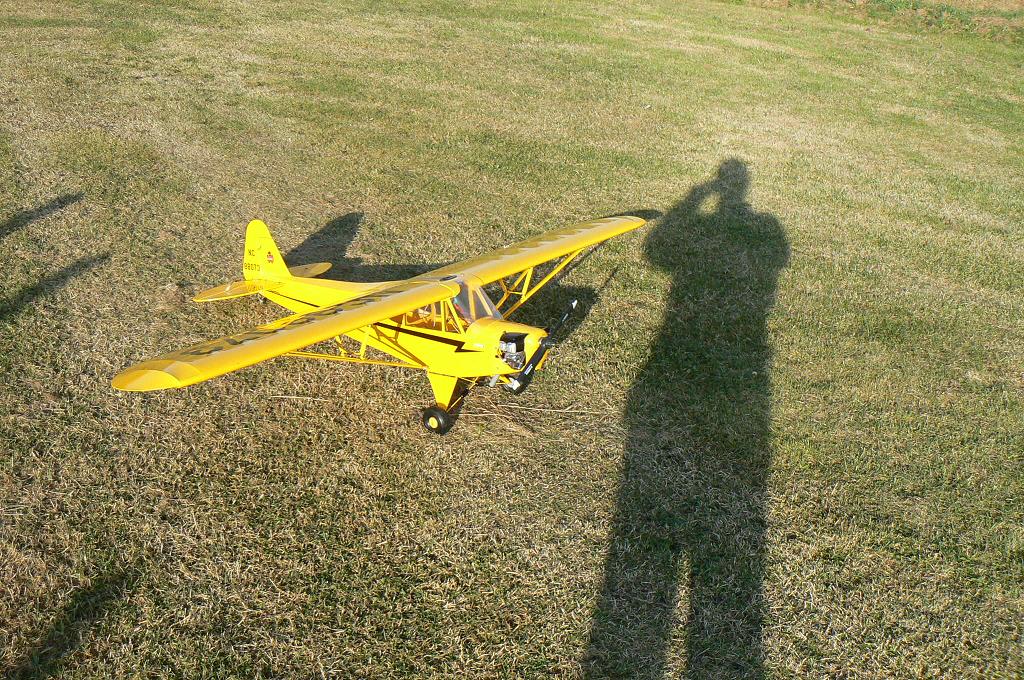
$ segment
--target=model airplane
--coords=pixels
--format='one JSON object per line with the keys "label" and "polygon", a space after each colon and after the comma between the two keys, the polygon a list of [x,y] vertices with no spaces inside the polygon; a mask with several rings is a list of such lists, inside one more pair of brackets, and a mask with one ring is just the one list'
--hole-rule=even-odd
{"label": "model airplane", "polygon": [[[128,368],[113,378],[112,387],[133,392],[186,387],[274,357],[284,356],[410,368],[426,371],[437,404],[423,410],[422,425],[440,435],[452,428],[454,414],[469,389],[481,383],[501,384],[517,394],[525,390],[543,363],[551,343],[546,330],[509,321],[511,315],[591,246],[644,225],[645,220],[629,216],[604,218],[548,232],[522,242],[403,281],[360,283],[312,278],[329,270],[329,262],[287,267],[266,225],[257,219],[247,224],[243,263],[244,279],[204,291],[193,299],[200,302],[230,299],[257,293],[291,311],[292,315],[253,329],[189,347]],[[333,341],[337,353],[312,352],[304,349],[323,341]],[[368,347],[390,356],[387,360],[366,355]],[[493,302],[483,288],[492,284],[498,299]],[[342,335],[353,342],[342,344]]]}

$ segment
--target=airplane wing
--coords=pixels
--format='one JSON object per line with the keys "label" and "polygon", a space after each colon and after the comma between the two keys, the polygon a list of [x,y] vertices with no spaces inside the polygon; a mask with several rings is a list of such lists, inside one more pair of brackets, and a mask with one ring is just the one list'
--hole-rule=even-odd
{"label": "airplane wing", "polygon": [[113,378],[112,385],[117,389],[129,391],[147,391],[188,386],[335,337],[343,333],[452,297],[458,293],[458,286],[434,280],[413,279],[393,284],[338,304],[283,318],[244,332],[201,343],[128,368]]}
{"label": "airplane wing", "polygon": [[424,276],[438,276],[452,274],[475,276],[485,285],[513,275],[596,244],[644,225],[646,221],[638,217],[623,216],[603,218],[553,230],[507,247],[495,250],[480,256],[435,270]]}

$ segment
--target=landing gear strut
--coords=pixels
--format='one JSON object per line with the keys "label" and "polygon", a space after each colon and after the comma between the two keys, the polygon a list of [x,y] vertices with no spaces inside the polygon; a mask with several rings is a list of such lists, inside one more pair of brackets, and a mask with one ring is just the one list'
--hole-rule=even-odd
{"label": "landing gear strut", "polygon": [[449,431],[453,426],[465,395],[473,383],[465,379],[457,377],[427,372],[436,401],[436,405],[423,409],[421,422],[426,429],[437,434],[442,435]]}
{"label": "landing gear strut", "polygon": [[563,316],[548,330],[548,334],[541,340],[540,345],[520,372],[512,376],[505,387],[508,391],[516,395],[522,394],[527,388],[534,378],[536,369],[540,366],[553,344],[553,337],[561,328],[578,305],[578,299],[573,299]]}

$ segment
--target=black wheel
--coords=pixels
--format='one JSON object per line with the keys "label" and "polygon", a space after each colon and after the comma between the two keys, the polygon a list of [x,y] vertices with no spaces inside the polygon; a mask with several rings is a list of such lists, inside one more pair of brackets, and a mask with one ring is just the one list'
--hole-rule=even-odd
{"label": "black wheel", "polygon": [[448,432],[454,424],[454,419],[451,414],[435,406],[424,409],[422,416],[422,424],[429,431],[442,435]]}

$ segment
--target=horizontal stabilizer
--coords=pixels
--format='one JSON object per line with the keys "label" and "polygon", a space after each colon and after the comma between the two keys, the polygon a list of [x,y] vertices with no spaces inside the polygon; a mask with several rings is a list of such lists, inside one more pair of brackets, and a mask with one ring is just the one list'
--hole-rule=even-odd
{"label": "horizontal stabilizer", "polygon": [[192,299],[196,302],[207,302],[232,299],[261,292],[272,291],[283,286],[286,282],[271,281],[256,279],[231,282],[202,291]]}
{"label": "horizontal stabilizer", "polygon": [[308,278],[316,277],[326,272],[331,268],[332,264],[324,261],[319,263],[314,263],[289,267],[290,274],[295,277]]}

